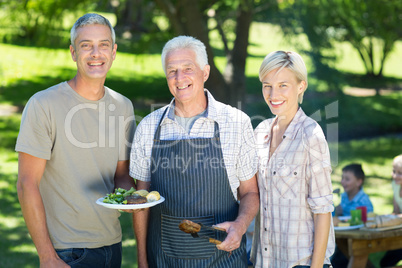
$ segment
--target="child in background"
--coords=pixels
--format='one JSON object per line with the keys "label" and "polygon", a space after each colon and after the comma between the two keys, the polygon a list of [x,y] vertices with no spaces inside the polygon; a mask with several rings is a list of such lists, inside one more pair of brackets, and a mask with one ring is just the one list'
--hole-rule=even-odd
{"label": "child in background", "polygon": [[344,189],[344,192],[341,196],[341,200],[340,205],[335,208],[335,216],[351,216],[350,211],[354,210],[358,207],[363,206],[367,206],[367,212],[373,212],[373,206],[370,200],[368,195],[363,191],[363,184],[365,179],[365,175],[360,164],[351,164],[346,166],[342,170],[342,177],[341,184]]}
{"label": "child in background", "polygon": [[[394,194],[393,202],[394,206],[393,211],[394,214],[401,214],[402,212],[402,158],[402,154],[395,157],[393,161],[392,182],[392,187]],[[402,249],[398,249],[396,250],[388,251],[380,261],[380,267],[392,267],[396,265],[402,258]]]}
{"label": "child in background", "polygon": [[[344,189],[344,193],[342,193],[341,197],[341,201],[340,205],[335,208],[335,216],[351,216],[351,210],[354,210],[358,207],[362,206],[366,206],[368,212],[373,212],[373,206],[370,200],[368,195],[363,191],[363,184],[365,179],[365,175],[361,165],[359,164],[352,164],[345,166],[342,170],[342,175],[341,184]],[[331,258],[331,262],[334,268],[343,268],[348,266],[348,260],[344,254],[336,247],[334,255]]]}
{"label": "child in background", "polygon": [[392,187],[394,194],[393,202],[394,204],[394,208],[393,213],[396,214],[401,214],[402,212],[402,186],[401,188],[402,182],[402,154],[397,156],[396,156],[393,161],[392,182]]}

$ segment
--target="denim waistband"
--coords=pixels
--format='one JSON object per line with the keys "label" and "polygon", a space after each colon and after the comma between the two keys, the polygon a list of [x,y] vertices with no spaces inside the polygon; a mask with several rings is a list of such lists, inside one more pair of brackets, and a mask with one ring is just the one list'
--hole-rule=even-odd
{"label": "denim waistband", "polygon": [[[310,266],[302,265],[298,265],[296,266],[292,267],[294,268],[310,268]],[[332,265],[330,264],[325,264],[324,263],[323,268],[332,268]]]}

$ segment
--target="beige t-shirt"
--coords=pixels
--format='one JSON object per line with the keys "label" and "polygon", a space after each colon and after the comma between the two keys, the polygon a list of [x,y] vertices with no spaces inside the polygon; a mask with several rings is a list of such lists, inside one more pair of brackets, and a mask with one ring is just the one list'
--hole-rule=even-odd
{"label": "beige t-shirt", "polygon": [[116,243],[121,241],[121,228],[118,218],[121,214],[116,210],[108,209],[96,204],[96,200],[114,190],[114,177],[118,161],[129,159],[129,150],[135,128],[134,111],[130,100],[118,93],[106,87],[104,97],[97,101],[90,101],[77,94],[67,83],[64,82],[37,93],[29,100],[23,112],[20,131],[16,146],[16,151],[26,153],[47,160],[46,167],[39,186],[45,207],[47,224],[52,242],[56,249],[79,247],[95,248]]}

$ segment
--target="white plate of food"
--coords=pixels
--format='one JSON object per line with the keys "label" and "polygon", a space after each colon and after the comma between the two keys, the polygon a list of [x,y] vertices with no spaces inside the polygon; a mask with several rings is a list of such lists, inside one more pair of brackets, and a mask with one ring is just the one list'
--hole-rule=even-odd
{"label": "white plate of food", "polygon": [[99,198],[96,202],[96,204],[103,206],[107,208],[114,209],[121,209],[119,210],[126,209],[139,209],[152,207],[157,205],[165,201],[165,198],[161,196],[160,195],[160,199],[156,201],[138,204],[117,204],[105,203],[102,201],[106,198],[104,197]]}
{"label": "white plate of food", "polygon": [[361,225],[344,226],[338,227],[340,226],[334,226],[334,230],[338,231],[345,230],[351,230],[358,229],[364,227],[364,224],[359,224]]}
{"label": "white plate of food", "polygon": [[[347,221],[351,219],[351,216],[340,216],[338,217],[340,221],[345,222],[343,221]],[[376,218],[372,217],[369,217],[368,216],[367,221],[372,221]]]}
{"label": "white plate of food", "polygon": [[[350,225],[349,220],[350,222],[351,216],[340,216],[338,217],[334,217],[334,230],[338,230],[336,231],[343,230],[349,230],[358,229],[364,227],[364,224],[356,225]],[[338,226],[338,224],[344,224],[348,226]]]}

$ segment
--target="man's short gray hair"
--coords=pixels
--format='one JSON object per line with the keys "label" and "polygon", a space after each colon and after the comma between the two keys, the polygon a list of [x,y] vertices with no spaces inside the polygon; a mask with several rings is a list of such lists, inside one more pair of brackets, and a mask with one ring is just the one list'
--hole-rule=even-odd
{"label": "man's short gray hair", "polygon": [[166,67],[165,63],[167,54],[172,51],[182,49],[189,49],[194,51],[196,55],[196,62],[202,70],[208,63],[208,58],[205,45],[199,40],[193,37],[189,36],[178,36],[168,41],[163,48],[161,56],[162,60],[162,66],[166,75]]}
{"label": "man's short gray hair", "polygon": [[75,46],[75,41],[77,37],[77,29],[84,26],[97,24],[102,25],[108,26],[111,32],[112,40],[114,46],[115,42],[115,32],[109,20],[102,16],[98,14],[92,13],[87,13],[81,17],[76,21],[71,29],[70,34],[71,44],[74,48]]}

